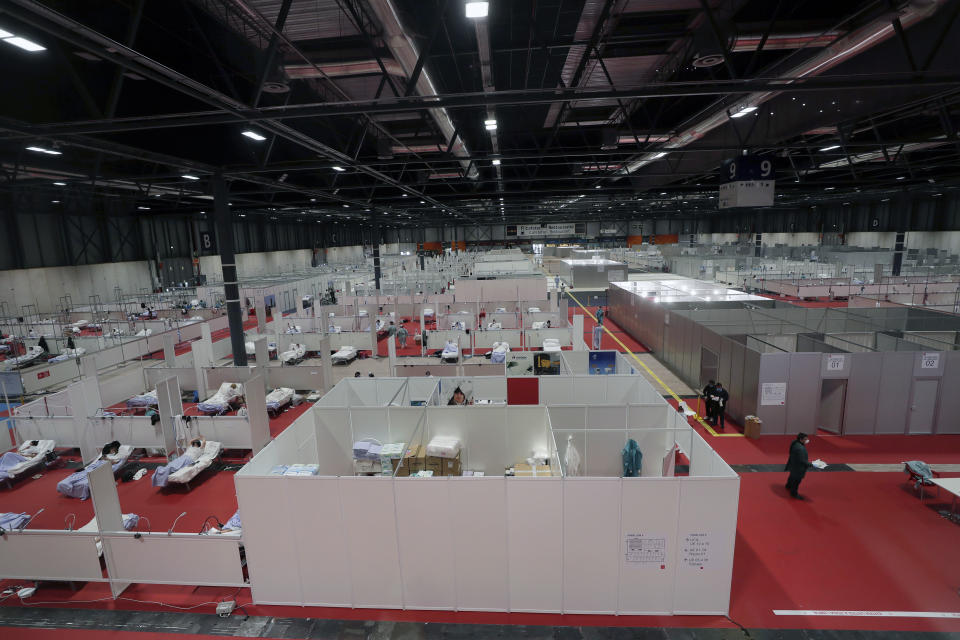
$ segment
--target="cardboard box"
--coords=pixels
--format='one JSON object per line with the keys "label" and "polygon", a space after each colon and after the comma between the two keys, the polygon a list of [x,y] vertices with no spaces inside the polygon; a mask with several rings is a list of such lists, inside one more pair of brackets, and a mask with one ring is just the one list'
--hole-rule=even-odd
{"label": "cardboard box", "polygon": [[425,463],[426,453],[423,445],[413,448],[408,448],[401,463],[396,475],[400,477],[407,477],[418,471],[426,469]]}
{"label": "cardboard box", "polygon": [[745,418],[744,435],[749,438],[755,439],[759,438],[762,432],[762,422],[757,416],[748,416]]}
{"label": "cardboard box", "polygon": [[461,476],[462,472],[461,461],[459,455],[456,458],[442,459],[442,476]]}
{"label": "cardboard box", "polygon": [[514,477],[547,477],[552,476],[552,471],[550,466],[546,465],[538,465],[534,466],[524,463],[514,465]]}

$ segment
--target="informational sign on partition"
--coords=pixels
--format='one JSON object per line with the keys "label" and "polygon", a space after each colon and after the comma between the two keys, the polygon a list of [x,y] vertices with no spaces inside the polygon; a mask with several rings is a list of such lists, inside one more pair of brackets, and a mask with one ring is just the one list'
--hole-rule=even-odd
{"label": "informational sign on partition", "polygon": [[940,360],[940,352],[923,352],[921,356],[921,369],[938,369]]}
{"label": "informational sign on partition", "polygon": [[761,388],[761,400],[760,404],[764,406],[781,406],[785,405],[786,393],[786,385],[785,381],[780,383],[762,383]]}
{"label": "informational sign on partition", "polygon": [[660,534],[638,533],[631,532],[624,535],[624,564],[629,567],[633,567],[652,564],[664,567],[666,560],[666,537]]}
{"label": "informational sign on partition", "polygon": [[827,361],[827,371],[841,371],[844,369],[846,360],[845,355],[839,354],[829,354]]}
{"label": "informational sign on partition", "polygon": [[589,373],[592,375],[608,375],[616,373],[616,352],[610,351],[591,351],[589,355]]}
{"label": "informational sign on partition", "polygon": [[680,559],[680,563],[690,568],[702,570],[711,563],[712,558],[711,545],[711,536],[708,532],[700,531],[686,533],[681,540]]}

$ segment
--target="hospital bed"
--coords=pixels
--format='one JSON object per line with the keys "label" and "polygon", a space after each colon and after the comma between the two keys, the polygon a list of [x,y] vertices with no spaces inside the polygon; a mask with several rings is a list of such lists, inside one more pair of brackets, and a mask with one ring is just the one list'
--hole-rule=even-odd
{"label": "hospital bed", "polygon": [[287,351],[283,352],[280,356],[281,363],[288,365],[295,365],[301,363],[306,354],[306,348],[303,344],[293,343]]}
{"label": "hospital bed", "polygon": [[266,405],[268,413],[273,416],[277,415],[287,406],[291,404],[295,390],[288,388],[280,387],[270,392],[266,397]]}
{"label": "hospital bed", "polygon": [[531,326],[531,328],[535,330],[548,328],[547,325],[547,321],[534,321]]}
{"label": "hospital bed", "polygon": [[548,352],[558,352],[562,351],[561,345],[559,339],[553,338],[546,338],[543,342],[543,351]]}
{"label": "hospital bed", "polygon": [[26,353],[20,356],[7,360],[6,363],[10,368],[25,368],[43,356],[45,352],[43,349],[38,346],[32,346],[27,348]]}
{"label": "hospital bed", "polygon": [[4,531],[22,530],[27,526],[34,516],[24,513],[5,512],[0,514],[0,531]]}
{"label": "hospital bed", "polygon": [[5,343],[1,343],[3,344],[0,344],[0,353],[8,353],[12,351],[10,344]]}
{"label": "hospital bed", "polygon": [[135,337],[148,337],[152,335],[152,329],[142,329],[135,334]]}
{"label": "hospital bed", "polygon": [[[267,344],[268,352],[268,357],[276,357],[278,347],[276,342],[271,342]],[[245,343],[245,350],[247,355],[250,356],[255,355],[256,352],[255,347],[255,343],[251,341]]]}
{"label": "hospital bed", "polygon": [[298,334],[302,333],[302,329],[301,326],[297,325],[297,326],[288,327],[285,331],[286,334]]}
{"label": "hospital bed", "polygon": [[157,391],[155,389],[143,394],[132,397],[126,401],[126,406],[129,408],[135,408],[158,407],[158,402]]}
{"label": "hospital bed", "polygon": [[60,481],[57,485],[57,490],[61,495],[85,500],[90,497],[89,480],[87,474],[105,464],[112,463],[112,471],[115,475],[128,464],[134,447],[129,445],[122,445],[115,457],[116,461],[101,457],[89,464],[81,470]]}
{"label": "hospital bed", "polygon": [[506,308],[502,307],[497,307],[495,311],[495,313],[505,313],[507,312]]}
{"label": "hospital bed", "polygon": [[464,331],[466,330],[466,323],[463,321],[452,321],[451,324],[451,330],[455,330]]}
{"label": "hospital bed", "polygon": [[348,364],[357,358],[358,350],[352,346],[341,346],[341,348],[331,356],[331,359],[334,364]]}
{"label": "hospital bed", "polygon": [[340,333],[342,332],[342,328],[338,325],[329,325],[328,329],[328,333]]}
{"label": "hospital bed", "polygon": [[85,349],[81,347],[73,349],[66,349],[58,355],[48,359],[48,363],[57,363],[80,357],[86,353]]}
{"label": "hospital bed", "polygon": [[490,360],[494,363],[501,363],[505,362],[505,354],[510,351],[509,343],[502,341],[500,342],[495,342],[490,353]]}
{"label": "hospital bed", "polygon": [[459,355],[459,349],[457,345],[451,343],[447,343],[440,355],[441,360],[446,363],[456,363]]}
{"label": "hospital bed", "polygon": [[435,313],[434,309],[430,308],[424,308],[423,311],[424,318],[434,318],[435,314]]}
{"label": "hospital bed", "polygon": [[26,449],[31,446],[29,441],[25,442],[19,446],[16,452],[7,452],[0,456],[0,481],[6,481],[8,488],[12,488],[12,482],[20,477],[28,475],[42,465],[47,455],[54,450],[56,443],[52,440],[38,440],[37,451],[31,456],[24,455]]}
{"label": "hospital bed", "polygon": [[235,406],[239,406],[243,401],[243,385],[239,383],[224,382],[215,394],[197,405],[198,410],[208,415],[221,415],[232,409]]}
{"label": "hospital bed", "polygon": [[527,311],[529,312],[527,313],[538,313],[542,310],[538,307],[529,307]]}
{"label": "hospital bed", "polygon": [[487,326],[487,330],[501,330],[502,328],[502,323],[495,321],[491,321],[493,322],[489,322]]}
{"label": "hospital bed", "polygon": [[222,452],[222,443],[213,441],[207,441],[204,446],[204,450],[197,461],[193,462],[191,457],[183,454],[164,466],[156,469],[151,479],[151,484],[156,487],[165,487],[171,484],[181,484],[190,489],[189,483],[203,471],[210,467]]}
{"label": "hospital bed", "polygon": [[[125,531],[131,531],[135,529],[139,523],[140,515],[133,513],[122,514],[122,525]],[[79,532],[96,532],[99,530],[97,517],[95,515],[91,520],[77,530]],[[103,546],[101,538],[98,535],[95,539],[98,557],[103,557]]]}

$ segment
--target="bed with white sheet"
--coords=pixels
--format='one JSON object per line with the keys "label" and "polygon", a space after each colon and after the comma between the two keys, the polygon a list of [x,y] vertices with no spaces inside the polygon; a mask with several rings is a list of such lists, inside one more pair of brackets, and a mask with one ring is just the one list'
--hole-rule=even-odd
{"label": "bed with white sheet", "polygon": [[[255,355],[256,354],[255,345],[254,341],[249,341],[245,343],[245,351],[248,356]],[[268,352],[268,357],[276,356],[278,347],[276,342],[269,342],[267,346]]]}
{"label": "bed with white sheet", "polygon": [[30,346],[23,355],[7,360],[4,364],[11,368],[24,368],[32,364],[42,357],[46,352],[38,346]]}
{"label": "bed with white sheet", "polygon": [[442,351],[440,357],[445,363],[454,363],[458,361],[459,353],[459,349],[457,345],[451,342],[448,342]]}
{"label": "bed with white sheet", "polygon": [[55,445],[54,440],[41,440],[37,441],[28,441],[21,444],[16,451],[9,451],[0,456],[0,481],[6,482],[8,487],[12,488],[12,482],[18,478],[31,474],[44,463],[47,454],[53,452]]}
{"label": "bed with white sheet", "polygon": [[337,333],[337,334],[342,332],[342,328],[338,325],[329,325],[328,328],[328,333],[332,334]]}
{"label": "bed with white sheet", "polygon": [[424,308],[423,310],[423,314],[425,318],[432,318],[436,315],[434,309],[430,308]]}
{"label": "bed with white sheet", "polygon": [[561,345],[559,339],[553,338],[546,338],[543,342],[543,351],[548,352],[557,352],[562,351]]}
{"label": "bed with white sheet", "polygon": [[90,497],[88,473],[105,464],[112,464],[112,473],[116,474],[128,464],[134,447],[129,445],[122,445],[115,455],[105,457],[101,456],[79,471],[60,481],[57,485],[57,490],[61,495],[85,500]]}
{"label": "bed with white sheet", "polygon": [[81,347],[73,349],[66,349],[58,355],[48,359],[48,363],[58,363],[73,359],[78,358],[86,353],[85,349]]}
{"label": "bed with white sheet", "polygon": [[135,337],[148,337],[152,335],[152,329],[142,329],[135,334]]}
{"label": "bed with white sheet", "polygon": [[505,313],[507,312],[506,308],[502,307],[497,307],[495,311],[495,313]]}
{"label": "bed with white sheet", "polygon": [[198,459],[194,462],[192,457],[182,454],[165,466],[156,468],[151,479],[151,485],[158,487],[165,487],[171,484],[180,484],[189,487],[189,483],[203,471],[210,467],[222,452],[222,443],[213,441],[207,441],[204,446],[204,450]]}
{"label": "bed with white sheet", "polygon": [[304,344],[292,343],[289,349],[280,355],[280,359],[284,365],[295,365],[302,362],[306,354],[306,348]]}
{"label": "bed with white sheet", "polygon": [[357,358],[358,350],[353,346],[341,346],[339,350],[332,355],[331,359],[334,364],[348,364]]}
{"label": "bed with white sheet", "polygon": [[27,526],[32,519],[33,516],[26,513],[4,512],[0,514],[0,531],[6,531],[21,530]]}
{"label": "bed with white sheet", "polygon": [[541,309],[538,307],[529,307],[527,311],[529,312],[527,313],[540,313]]}
{"label": "bed with white sheet", "polygon": [[452,321],[451,324],[451,330],[466,331],[466,325],[465,321]]}
{"label": "bed with white sheet", "polygon": [[268,412],[275,415],[279,413],[285,407],[291,403],[294,395],[294,390],[290,388],[279,387],[270,392],[266,397],[266,404]]}
{"label": "bed with white sheet", "polygon": [[302,332],[302,327],[298,325],[294,326],[288,326],[288,327],[285,331],[286,334],[301,334]]}
{"label": "bed with white sheet", "polygon": [[[135,529],[139,523],[140,515],[133,513],[122,514],[122,525],[125,531],[131,531]],[[77,530],[79,532],[96,532],[99,530],[97,517],[95,515],[91,520]],[[103,557],[103,546],[101,538],[98,535],[95,539],[97,551],[99,557]]]}
{"label": "bed with white sheet", "polygon": [[493,347],[490,353],[490,359],[492,363],[504,363],[506,354],[510,349],[509,344],[504,341],[499,342],[494,342]]}
{"label": "bed with white sheet", "polygon": [[152,390],[140,395],[134,396],[126,401],[126,406],[129,408],[135,408],[158,407],[158,398],[156,389]]}
{"label": "bed with white sheet", "polygon": [[197,405],[198,410],[208,415],[221,415],[232,409],[233,407],[238,406],[243,402],[243,385],[239,383],[224,382],[215,394]]}
{"label": "bed with white sheet", "polygon": [[547,325],[547,321],[534,321],[531,326],[531,328],[535,330],[544,329],[548,328]]}
{"label": "bed with white sheet", "polygon": [[502,323],[501,323],[497,321],[492,321],[487,324],[487,330],[501,330],[502,328]]}

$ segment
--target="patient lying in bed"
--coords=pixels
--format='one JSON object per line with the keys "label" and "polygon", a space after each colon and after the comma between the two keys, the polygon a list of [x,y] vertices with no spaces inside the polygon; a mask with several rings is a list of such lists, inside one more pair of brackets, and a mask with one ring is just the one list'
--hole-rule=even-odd
{"label": "patient lying in bed", "polygon": [[207,440],[203,437],[199,437],[191,441],[185,452],[164,466],[157,468],[151,478],[151,485],[157,487],[163,487],[167,486],[170,476],[175,473],[186,467],[194,465],[199,461],[204,452]]}

